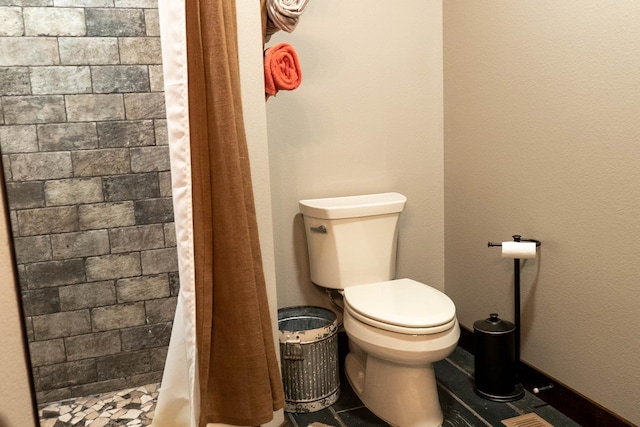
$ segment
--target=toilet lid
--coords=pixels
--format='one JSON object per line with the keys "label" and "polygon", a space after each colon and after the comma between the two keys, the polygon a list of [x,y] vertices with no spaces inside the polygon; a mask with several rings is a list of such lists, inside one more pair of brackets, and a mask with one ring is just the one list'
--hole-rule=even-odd
{"label": "toilet lid", "polygon": [[443,293],[429,286],[411,279],[407,278],[348,287],[344,291],[344,298],[351,309],[362,316],[385,324],[408,328],[431,328],[446,324],[453,321],[455,317],[455,306],[450,298]]}

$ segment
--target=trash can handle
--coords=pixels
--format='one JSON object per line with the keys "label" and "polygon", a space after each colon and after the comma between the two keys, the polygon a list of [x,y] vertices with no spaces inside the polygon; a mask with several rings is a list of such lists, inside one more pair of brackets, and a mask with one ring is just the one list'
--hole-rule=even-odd
{"label": "trash can handle", "polygon": [[301,361],[304,360],[304,357],[302,349],[301,341],[299,337],[295,339],[288,338],[284,344],[285,346],[283,358],[286,360],[297,360]]}

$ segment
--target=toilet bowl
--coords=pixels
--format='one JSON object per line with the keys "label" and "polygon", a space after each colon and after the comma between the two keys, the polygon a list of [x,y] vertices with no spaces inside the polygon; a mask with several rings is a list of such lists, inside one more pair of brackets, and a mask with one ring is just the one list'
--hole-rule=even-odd
{"label": "toilet bowl", "polygon": [[369,409],[379,417],[393,425],[404,427],[432,427],[442,425],[443,419],[438,398],[436,382],[432,363],[447,358],[456,347],[460,333],[453,303],[447,296],[435,289],[411,279],[401,279],[353,287],[345,291],[344,327],[349,338],[350,350],[345,362],[346,375],[355,392]]}
{"label": "toilet bowl", "polygon": [[399,216],[405,206],[406,198],[397,192],[367,195],[305,200],[298,202],[303,215],[309,253],[311,281],[318,286],[338,290],[343,294],[344,307],[343,322],[348,337],[350,351],[345,360],[346,375],[356,393],[368,409],[391,425],[402,427],[440,427],[444,421],[439,402],[433,363],[447,357],[456,347],[460,332],[455,313],[455,304],[444,293],[423,283],[407,278],[393,280],[395,276]]}

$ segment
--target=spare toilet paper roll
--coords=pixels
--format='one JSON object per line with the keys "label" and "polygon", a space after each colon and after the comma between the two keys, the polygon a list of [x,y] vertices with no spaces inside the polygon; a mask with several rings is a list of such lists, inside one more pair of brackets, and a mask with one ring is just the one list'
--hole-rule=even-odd
{"label": "spare toilet paper roll", "polygon": [[502,243],[502,258],[525,259],[532,258],[536,258],[536,242],[523,242],[507,241]]}

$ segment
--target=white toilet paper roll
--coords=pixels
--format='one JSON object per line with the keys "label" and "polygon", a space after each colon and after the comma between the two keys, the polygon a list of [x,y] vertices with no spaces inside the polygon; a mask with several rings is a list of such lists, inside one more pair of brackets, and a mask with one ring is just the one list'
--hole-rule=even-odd
{"label": "white toilet paper roll", "polygon": [[536,256],[536,242],[523,242],[507,241],[502,243],[502,258],[522,259],[535,258]]}

